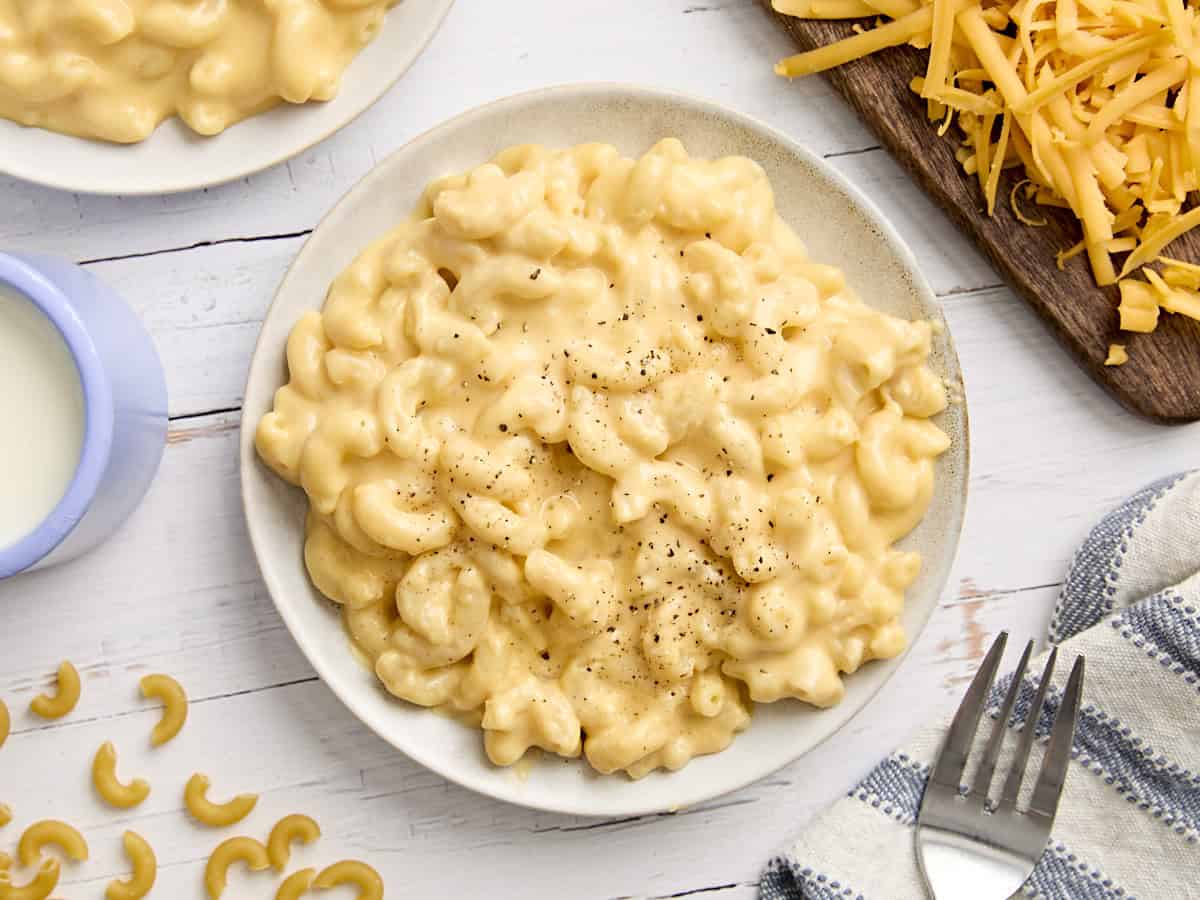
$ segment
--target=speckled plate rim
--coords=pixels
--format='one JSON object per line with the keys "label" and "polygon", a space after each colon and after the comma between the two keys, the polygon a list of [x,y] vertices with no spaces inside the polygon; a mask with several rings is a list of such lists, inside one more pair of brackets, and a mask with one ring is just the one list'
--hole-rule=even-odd
{"label": "speckled plate rim", "polygon": [[[321,307],[327,285],[368,243],[408,214],[428,180],[478,164],[511,143],[536,142],[562,146],[589,140],[608,140],[628,155],[642,152],[658,137],[675,134],[698,156],[744,152],[761,162],[775,184],[779,209],[809,244],[814,259],[842,264],[857,291],[891,313],[943,322],[935,339],[933,365],[951,384],[962,385],[958,360],[940,308],[904,242],[867,198],[818,158],[763,123],[704,99],[638,86],[600,83],[557,86],[517,95],[468,111],[417,137],[371,172],[335,206],[312,234],[286,274],[264,322],[247,380],[240,443],[243,500],[251,541],[269,591],[292,635],[330,689],[367,727],[420,764],[469,789],[526,807],[584,816],[630,816],[684,808],[743,787],[804,755],[847,723],[879,690],[906,657],[868,664],[848,679],[846,697],[839,706],[822,712],[792,701],[757,706],[752,724],[724,752],[695,759],[677,773],[656,772],[634,783],[622,776],[598,776],[581,762],[543,758],[524,775],[487,762],[479,732],[390,697],[352,654],[335,609],[310,586],[302,561],[304,495],[275,477],[255,456],[254,427],[285,378],[284,348],[288,331],[301,312]],[[939,462],[934,501],[924,521],[903,543],[926,554],[922,574],[909,593],[903,618],[912,647],[934,610],[953,563],[965,509],[968,461],[967,407],[961,396],[939,420],[953,441]],[[846,257],[849,247],[858,247],[857,265]],[[884,303],[871,294],[887,292]]]}
{"label": "speckled plate rim", "polygon": [[24,127],[0,117],[0,173],[47,187],[81,194],[135,196],[164,195],[208,188],[252,175],[296,157],[350,124],[388,92],[404,75],[435,36],[455,0],[403,0],[390,10],[380,35],[357,55],[345,72],[338,95],[327,103],[284,104],[235,124],[218,136],[198,137],[177,118],[168,119],[147,140],[135,145],[118,145]]}

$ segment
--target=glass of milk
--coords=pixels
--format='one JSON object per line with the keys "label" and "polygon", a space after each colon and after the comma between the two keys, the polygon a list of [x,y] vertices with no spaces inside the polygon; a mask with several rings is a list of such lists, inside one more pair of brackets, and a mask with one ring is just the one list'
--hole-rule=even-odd
{"label": "glass of milk", "polygon": [[97,545],[123,522],[144,496],[161,459],[167,426],[166,390],[162,367],[149,336],[131,309],[109,288],[84,269],[54,257],[0,253],[0,578],[65,561]]}

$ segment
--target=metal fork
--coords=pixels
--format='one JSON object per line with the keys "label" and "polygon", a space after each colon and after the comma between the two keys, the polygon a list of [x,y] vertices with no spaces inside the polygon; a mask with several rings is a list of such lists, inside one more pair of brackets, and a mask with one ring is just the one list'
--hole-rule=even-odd
{"label": "metal fork", "polygon": [[1076,657],[1052,728],[1049,744],[1027,809],[1016,808],[1036,730],[1056,661],[1057,647],[1050,654],[1023,727],[1012,762],[995,805],[988,798],[1008,725],[1033,647],[1032,640],[1026,645],[970,786],[965,792],[960,788],[977,729],[1006,646],[1007,633],[1002,631],[991,647],[957,711],[925,789],[917,824],[918,861],[926,889],[935,900],[999,900],[1013,896],[1032,872],[1047,844],[1067,774],[1084,680],[1084,657]]}

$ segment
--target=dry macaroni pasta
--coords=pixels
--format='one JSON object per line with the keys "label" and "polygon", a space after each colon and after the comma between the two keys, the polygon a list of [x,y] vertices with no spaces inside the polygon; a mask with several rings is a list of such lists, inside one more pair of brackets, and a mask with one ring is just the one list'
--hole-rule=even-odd
{"label": "dry macaroni pasta", "polygon": [[152,674],[141,678],[140,685],[142,695],[147,699],[160,699],[164,705],[163,716],[151,733],[151,744],[156,747],[163,745],[175,737],[183,727],[186,721],[188,712],[188,700],[183,688],[175,679],[163,674]]}
{"label": "dry macaroni pasta", "polygon": [[137,142],[147,138],[164,119],[176,114],[197,133],[210,136],[283,100],[292,103],[331,99],[337,93],[342,73],[359,50],[378,34],[391,0],[0,0],[0,116],[27,125],[121,143]]}
{"label": "dry macaroni pasta", "polygon": [[275,900],[297,900],[309,891],[317,874],[317,870],[313,868],[307,868],[298,871],[287,877],[280,885],[275,895]]}
{"label": "dry macaroni pasta", "polygon": [[44,846],[50,844],[59,847],[71,859],[78,862],[87,860],[89,856],[89,849],[86,841],[77,829],[64,822],[56,820],[42,820],[29,826],[22,835],[18,844],[18,858],[23,866],[31,867],[39,860]]}
{"label": "dry macaroni pasta", "polygon": [[207,776],[197,773],[190,778],[185,787],[185,806],[192,818],[201,823],[213,827],[227,827],[239,822],[251,813],[258,801],[258,794],[240,794],[223,804],[212,803],[206,796],[211,782]]}
{"label": "dry macaroni pasta", "polygon": [[414,217],[369,247],[331,287],[323,312],[303,316],[286,345],[291,379],[257,428],[257,450],[281,477],[304,488],[310,502],[305,557],[314,585],[343,608],[348,630],[393,695],[463,715],[481,726],[490,759],[507,766],[534,746],[635,776],[722,749],[749,723],[750,703],[792,697],[826,707],[843,697],[841,674],[902,651],[906,639],[898,616],[921,559],[891,546],[920,521],[933,491],[934,462],[949,440],[929,419],[947,405],[943,383],[928,367],[932,326],[888,317],[859,301],[837,270],[810,260],[799,239],[775,211],[770,183],[748,158],[694,159],[669,138],[635,161],[600,143],[559,151],[532,146],[512,147],[485,166],[431,184]]}
{"label": "dry macaroni pasta", "polygon": [[266,847],[260,842],[247,836],[239,836],[227,840],[214,849],[206,865],[205,876],[205,885],[209,900],[219,900],[226,887],[229,868],[235,863],[243,863],[252,873],[267,869],[270,865]]}
{"label": "dry macaroni pasta", "polygon": [[281,873],[286,868],[291,854],[291,843],[296,840],[303,844],[309,844],[320,838],[321,832],[318,824],[310,817],[300,814],[291,814],[278,821],[271,831],[267,844],[267,851],[273,868]]}
{"label": "dry macaroni pasta", "polygon": [[123,838],[124,849],[132,864],[132,874],[127,880],[115,879],[108,884],[105,895],[106,900],[139,900],[149,894],[155,883],[157,876],[157,861],[153,849],[145,839],[133,831],[125,831]]}
{"label": "dry macaroni pasta", "polygon": [[311,884],[318,889],[328,889],[344,884],[353,884],[359,888],[358,900],[381,900],[384,896],[384,884],[377,871],[365,863],[355,860],[346,860],[334,864],[321,871]]}
{"label": "dry macaroni pasta", "polygon": [[93,760],[92,775],[95,789],[102,799],[115,808],[126,809],[132,808],[144,801],[150,792],[150,785],[142,779],[137,778],[127,784],[120,782],[116,774],[117,757],[114,745],[110,742],[105,742],[97,752]]}
{"label": "dry macaroni pasta", "polygon": [[42,862],[33,878],[25,884],[17,885],[12,883],[8,870],[0,869],[0,896],[7,900],[46,900],[54,890],[60,880],[61,868],[59,861],[54,858],[46,858]]}
{"label": "dry macaroni pasta", "polygon": [[78,672],[70,662],[63,661],[58,669],[56,693],[52,695],[44,694],[38,695],[30,704],[31,711],[42,718],[49,719],[59,719],[73,711],[79,701],[81,693],[81,684]]}

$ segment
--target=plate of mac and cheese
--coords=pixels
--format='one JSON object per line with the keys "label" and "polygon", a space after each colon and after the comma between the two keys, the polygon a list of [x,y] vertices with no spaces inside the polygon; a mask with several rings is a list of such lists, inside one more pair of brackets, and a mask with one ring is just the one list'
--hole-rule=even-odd
{"label": "plate of mac and cheese", "polygon": [[887,679],[933,609],[954,554],[965,497],[967,439],[956,358],[938,308],[902,242],[864,199],[812,156],[761,124],[703,101],[632,87],[587,84],[522,95],[467,113],[412,142],[364,179],[317,228],[285,278],[264,325],[247,384],[241,451],[246,517],[266,582],[290,630],[332,689],[365,723],[413,758],[465,786],[520,804],[575,813],[615,815],[677,808],[743,785],[798,757],[847,721]]}
{"label": "plate of mac and cheese", "polygon": [[405,72],[433,35],[454,0],[30,0],[0,1],[0,172],[67,190],[109,194],[150,194],[194,189],[242,177],[294,156],[341,128],[370,106]]}

